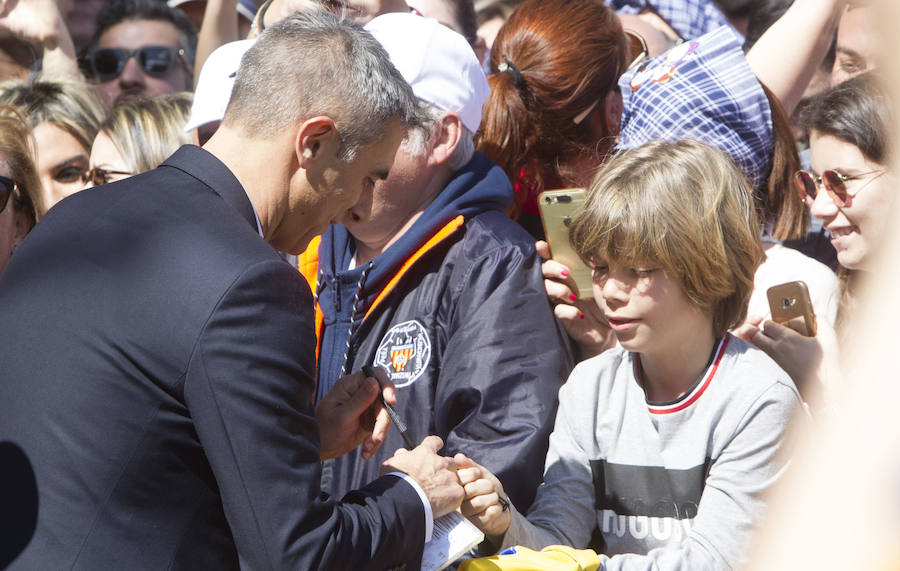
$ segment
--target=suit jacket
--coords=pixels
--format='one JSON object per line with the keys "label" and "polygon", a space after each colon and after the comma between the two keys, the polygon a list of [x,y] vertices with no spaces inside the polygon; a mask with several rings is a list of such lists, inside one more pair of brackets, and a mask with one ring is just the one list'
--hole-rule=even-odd
{"label": "suit jacket", "polygon": [[21,447],[34,467],[39,497],[38,525],[31,543],[11,567],[15,569],[297,569],[358,569],[420,564],[425,511],[414,488],[398,477],[386,476],[336,502],[321,492],[318,429],[312,408],[315,342],[311,294],[302,277],[259,237],[251,204],[239,182],[221,162],[201,148],[187,146],[154,171],[77,194],[54,207],[16,251],[0,282],[0,438]]}

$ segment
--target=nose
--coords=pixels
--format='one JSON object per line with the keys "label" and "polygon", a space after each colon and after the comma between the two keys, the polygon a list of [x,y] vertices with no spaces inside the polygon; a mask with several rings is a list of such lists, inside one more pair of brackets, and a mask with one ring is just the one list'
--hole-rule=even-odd
{"label": "nose", "polygon": [[630,284],[626,283],[621,277],[610,271],[600,282],[600,288],[601,294],[607,304],[611,306],[621,305],[627,302],[628,298],[628,292],[630,289]]}
{"label": "nose", "polygon": [[143,87],[145,80],[144,74],[135,56],[128,59],[118,79],[118,81],[123,90],[130,89],[137,87]]}
{"label": "nose", "polygon": [[826,190],[823,185],[819,185],[816,196],[810,208],[810,213],[817,218],[826,222],[832,218],[837,214],[838,210],[831,197]]}

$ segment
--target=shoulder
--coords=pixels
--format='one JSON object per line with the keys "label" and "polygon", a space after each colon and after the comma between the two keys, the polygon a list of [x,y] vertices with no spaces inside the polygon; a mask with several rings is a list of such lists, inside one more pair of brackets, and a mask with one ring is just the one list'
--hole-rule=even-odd
{"label": "shoulder", "polygon": [[620,381],[624,377],[633,379],[632,362],[628,352],[620,347],[615,347],[587,360],[582,361],[575,366],[566,382],[560,390],[560,400],[565,399],[572,402],[596,400],[596,397],[609,394],[628,385]]}
{"label": "shoulder", "polygon": [[775,285],[789,281],[800,279],[807,282],[811,289],[815,286],[824,287],[837,287],[838,279],[836,275],[830,268],[818,261],[794,249],[779,245],[775,245],[766,252],[766,257],[756,273],[768,285]]}
{"label": "shoulder", "polygon": [[728,345],[720,363],[716,376],[719,381],[718,385],[727,391],[729,400],[739,406],[746,406],[763,401],[773,399],[783,403],[789,408],[793,408],[801,404],[801,398],[791,378],[778,364],[762,351],[754,346],[728,333]]}
{"label": "shoulder", "polygon": [[534,245],[535,240],[518,223],[511,219],[503,212],[496,210],[490,210],[478,214],[466,220],[464,243],[467,251],[474,255],[487,255],[493,253],[515,253],[521,256],[531,257],[537,255]]}

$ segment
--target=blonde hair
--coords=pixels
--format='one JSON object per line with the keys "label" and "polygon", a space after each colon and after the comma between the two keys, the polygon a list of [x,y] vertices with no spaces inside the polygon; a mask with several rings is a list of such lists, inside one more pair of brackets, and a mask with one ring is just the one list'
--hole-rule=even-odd
{"label": "blonde hair", "polygon": [[718,337],[744,320],[756,270],[764,257],[760,241],[756,210],[749,181],[722,151],[694,141],[667,142],[657,141],[616,155],[598,174],[591,187],[582,212],[573,221],[569,236],[578,253],[587,260],[595,256],[608,260],[658,264],[674,279],[678,281],[687,297],[697,306],[712,313],[714,334]]}
{"label": "blonde hair", "polygon": [[75,138],[88,154],[104,116],[104,111],[94,87],[82,81],[46,78],[38,78],[29,84],[9,83],[0,86],[0,102],[19,107],[32,128],[46,122],[58,127]]}
{"label": "blonde hair", "polygon": [[99,129],[110,137],[134,174],[138,174],[154,169],[182,145],[190,142],[190,135],[184,131],[190,112],[192,97],[191,93],[175,93],[156,97],[133,100],[114,107]]}
{"label": "blonde hair", "polygon": [[17,190],[12,196],[7,208],[13,205],[18,214],[23,214],[28,221],[28,228],[33,227],[37,219],[35,203],[42,194],[41,183],[34,162],[33,148],[34,144],[30,128],[24,116],[17,107],[0,103],[0,161],[5,166],[10,178],[15,182]]}

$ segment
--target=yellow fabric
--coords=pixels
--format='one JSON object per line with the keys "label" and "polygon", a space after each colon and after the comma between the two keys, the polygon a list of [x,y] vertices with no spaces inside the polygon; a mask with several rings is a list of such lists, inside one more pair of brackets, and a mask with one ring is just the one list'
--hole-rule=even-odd
{"label": "yellow fabric", "polygon": [[500,555],[466,560],[459,567],[459,571],[521,571],[534,570],[557,571],[596,571],[602,563],[600,556],[591,549],[576,549],[567,546],[553,545],[545,548],[539,552],[517,545],[515,554]]}

